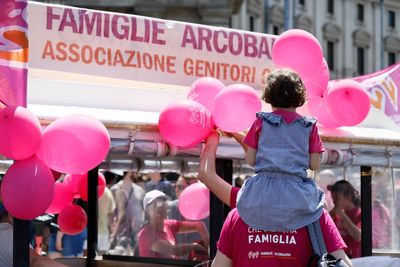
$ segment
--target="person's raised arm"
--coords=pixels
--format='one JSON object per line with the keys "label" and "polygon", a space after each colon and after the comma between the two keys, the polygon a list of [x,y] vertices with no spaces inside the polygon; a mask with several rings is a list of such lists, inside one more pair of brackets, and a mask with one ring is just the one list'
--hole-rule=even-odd
{"label": "person's raised arm", "polygon": [[212,132],[207,139],[203,150],[200,159],[200,164],[198,176],[197,178],[206,185],[208,189],[218,197],[224,203],[229,206],[230,204],[230,195],[232,186],[220,177],[216,172],[216,166],[215,162],[216,158],[216,152],[219,141],[219,136],[216,132]]}

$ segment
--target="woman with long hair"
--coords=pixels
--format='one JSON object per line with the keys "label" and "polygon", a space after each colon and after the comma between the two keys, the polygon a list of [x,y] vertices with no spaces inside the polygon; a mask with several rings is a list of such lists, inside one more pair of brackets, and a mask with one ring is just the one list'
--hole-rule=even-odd
{"label": "woman with long hair", "polygon": [[348,247],[345,251],[348,256],[352,258],[361,257],[361,207],[360,209],[361,201],[359,192],[347,181],[341,180],[332,185],[328,185],[327,189],[331,191],[334,207],[330,213],[343,239]]}

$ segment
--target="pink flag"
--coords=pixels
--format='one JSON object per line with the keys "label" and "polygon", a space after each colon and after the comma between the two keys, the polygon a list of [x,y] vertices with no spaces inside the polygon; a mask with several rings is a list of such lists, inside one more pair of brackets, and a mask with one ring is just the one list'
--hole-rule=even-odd
{"label": "pink flag", "polygon": [[369,92],[371,100],[371,104],[376,108],[382,111],[389,117],[398,125],[400,126],[400,63],[391,66],[387,68],[371,74],[366,75],[353,78],[355,80],[361,82],[368,92]]}
{"label": "pink flag", "polygon": [[27,0],[1,0],[0,17],[0,107],[11,105],[26,106],[27,70],[28,70],[28,40],[27,5]]}

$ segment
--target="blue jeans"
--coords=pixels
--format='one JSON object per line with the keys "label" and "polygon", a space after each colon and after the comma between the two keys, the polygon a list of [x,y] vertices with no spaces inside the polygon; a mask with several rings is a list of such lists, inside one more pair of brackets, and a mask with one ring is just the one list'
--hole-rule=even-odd
{"label": "blue jeans", "polygon": [[[87,231],[86,229],[79,234],[71,236],[71,235],[64,234],[62,240],[63,251],[60,251],[64,257],[73,257],[82,256],[84,248],[83,247],[85,239],[86,241],[87,235]],[[56,238],[56,233],[52,233],[50,238],[49,247],[49,252],[54,252],[58,250],[55,248]]]}

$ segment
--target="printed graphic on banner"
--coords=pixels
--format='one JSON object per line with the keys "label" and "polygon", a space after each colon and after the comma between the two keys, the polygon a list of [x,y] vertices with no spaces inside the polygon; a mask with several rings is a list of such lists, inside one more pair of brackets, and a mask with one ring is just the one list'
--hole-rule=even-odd
{"label": "printed graphic on banner", "polygon": [[17,105],[26,106],[27,65],[28,61],[28,43],[27,4],[27,0],[2,0],[0,11],[0,107],[11,105]]}
{"label": "printed graphic on banner", "polygon": [[400,81],[400,64],[396,64],[378,72],[368,75],[353,78],[362,83],[368,91],[370,93],[371,103],[374,107],[382,111],[389,117],[397,124],[400,125],[400,118],[399,105],[400,101],[399,97]]}
{"label": "printed graphic on banner", "polygon": [[263,75],[269,72],[273,65],[271,57],[271,51],[275,36],[258,33],[254,33],[218,27],[214,27],[160,19],[60,6],[46,5],[30,2],[29,7],[29,19],[35,23],[35,29],[31,29],[31,34],[36,37],[30,43],[31,51],[37,51],[30,59],[30,66],[36,68],[47,69],[116,78],[187,86],[200,77],[211,76],[222,81],[228,85],[234,83],[244,83],[256,88],[260,87]]}

